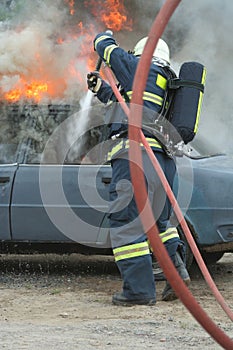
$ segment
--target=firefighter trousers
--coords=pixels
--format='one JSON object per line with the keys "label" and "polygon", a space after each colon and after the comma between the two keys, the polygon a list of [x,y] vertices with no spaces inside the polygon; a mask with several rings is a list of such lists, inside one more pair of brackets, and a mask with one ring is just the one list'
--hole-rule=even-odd
{"label": "firefighter trousers", "polygon": [[[152,266],[151,251],[149,247],[147,237],[141,222],[135,200],[133,194],[128,157],[128,151],[120,153],[117,158],[111,161],[112,169],[112,180],[109,189],[110,200],[109,211],[111,241],[115,260],[121,274],[123,282],[123,292],[124,296],[130,299],[142,299],[155,298],[155,286]],[[172,258],[178,246],[182,244],[179,238],[176,228],[172,227],[169,220],[171,213],[171,206],[158,176],[145,150],[142,153],[144,171],[148,195],[161,238],[167,249],[169,254]],[[163,170],[171,187],[173,182],[175,173],[175,165],[174,160],[169,157],[161,150],[153,151]]]}

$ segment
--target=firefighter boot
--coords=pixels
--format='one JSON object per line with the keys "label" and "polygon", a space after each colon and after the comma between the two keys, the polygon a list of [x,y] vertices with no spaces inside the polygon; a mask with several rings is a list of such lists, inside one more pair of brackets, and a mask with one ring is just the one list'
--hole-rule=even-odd
{"label": "firefighter boot", "polygon": [[[190,277],[184,263],[179,253],[177,252],[176,252],[174,260],[174,264],[180,276],[186,285],[189,285],[191,281],[190,278]],[[167,282],[162,294],[162,300],[165,301],[171,301],[177,299],[177,297],[174,291],[168,282]]]}
{"label": "firefighter boot", "polygon": [[112,301],[114,305],[126,306],[141,305],[154,305],[156,302],[155,298],[151,298],[137,299],[129,299],[124,296],[123,292],[118,292],[113,295]]}

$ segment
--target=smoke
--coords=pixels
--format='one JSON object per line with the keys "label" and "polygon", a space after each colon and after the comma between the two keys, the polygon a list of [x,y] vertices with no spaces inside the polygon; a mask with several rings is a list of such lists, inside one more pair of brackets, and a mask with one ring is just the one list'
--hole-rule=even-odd
{"label": "smoke", "polygon": [[[33,80],[48,83],[48,95],[53,102],[57,99],[65,98],[66,102],[71,102],[80,98],[80,95],[84,95],[86,91],[86,81],[87,63],[93,51],[92,43],[93,37],[92,29],[89,25],[88,30],[80,24],[79,11],[74,17],[70,16],[68,3],[64,0],[55,0],[33,1],[29,0],[19,1],[6,1],[5,4],[0,5],[0,15],[3,20],[0,23],[0,89],[3,94],[13,89],[21,89],[22,85],[25,81],[29,83]],[[85,20],[85,11],[83,11]],[[47,102],[44,98],[43,102]]]}
{"label": "smoke", "polygon": [[233,2],[229,0],[216,1],[218,0],[197,0],[194,2],[182,1],[168,28],[175,27],[177,23],[184,27],[185,35],[180,46],[178,45],[174,50],[173,59],[177,62],[196,60],[204,64],[207,69],[207,78],[198,136],[197,142],[199,138],[206,139],[221,152],[233,153],[233,141],[232,137],[233,119],[233,101],[231,95],[233,87],[233,83],[232,79],[233,73],[231,59],[233,54],[232,33],[233,25],[232,21],[233,11]]}
{"label": "smoke", "polygon": [[[196,0],[192,2],[187,0],[183,0],[176,10],[166,28],[163,37],[169,45],[171,53],[172,64],[178,74],[180,64],[186,61],[197,61],[205,65],[207,69],[207,77],[200,122],[196,142],[206,140],[220,152],[233,153],[233,140],[232,136],[233,122],[233,100],[231,94],[233,90],[233,70],[232,66],[233,48],[232,38],[233,26],[233,2],[230,0]],[[164,2],[160,0],[152,1],[135,0],[133,3],[129,0],[127,0],[127,6],[131,7],[131,12],[134,19],[134,29],[132,34],[126,35],[132,39],[131,43],[127,37],[126,45],[133,47],[139,38],[148,35],[152,24],[159,10]]]}

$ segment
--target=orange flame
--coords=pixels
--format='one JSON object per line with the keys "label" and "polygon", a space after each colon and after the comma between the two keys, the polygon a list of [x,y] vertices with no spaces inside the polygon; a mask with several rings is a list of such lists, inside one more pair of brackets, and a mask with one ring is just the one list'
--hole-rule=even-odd
{"label": "orange flame", "polygon": [[5,93],[5,96],[4,96],[6,100],[8,100],[10,102],[16,102],[20,100],[22,94],[20,89],[14,89],[7,93]]}
{"label": "orange flame", "polygon": [[30,99],[35,99],[33,100],[39,101],[41,97],[41,94],[48,91],[48,87],[47,83],[36,82],[32,82],[30,85],[26,86],[25,96]]}
{"label": "orange flame", "polygon": [[4,98],[10,102],[16,102],[23,98],[34,100],[35,102],[39,102],[41,99],[43,94],[47,92],[48,91],[48,87],[47,83],[46,83],[35,81],[29,84],[22,80],[21,78],[21,84],[22,88],[21,89],[17,88],[13,89],[5,94]]}
{"label": "orange flame", "polygon": [[[39,103],[44,99],[53,98],[64,98],[67,87],[67,82],[77,82],[81,86],[85,86],[85,79],[83,75],[83,68],[86,67],[87,71],[91,71],[95,69],[97,59],[97,55],[93,50],[93,40],[96,30],[94,24],[86,24],[80,21],[75,26],[72,34],[63,32],[56,40],[56,45],[63,45],[72,44],[77,45],[80,49],[77,59],[72,56],[62,75],[57,74],[49,74],[47,67],[44,67],[43,61],[38,54],[35,53],[36,61],[38,65],[36,72],[31,71],[30,76],[25,76],[17,72],[20,77],[17,83],[8,91],[0,88],[0,95],[5,98],[8,102],[14,103],[20,100],[27,99]],[[113,31],[119,31],[123,29],[132,30],[132,21],[129,17],[123,3],[123,0],[85,0],[84,4],[92,13],[97,21]],[[65,3],[69,5],[69,12],[72,16],[75,12],[75,0],[64,0]]]}
{"label": "orange flame", "polygon": [[100,18],[101,22],[105,25],[105,27],[113,30],[114,31],[119,31],[123,29],[132,30],[132,20],[128,16],[122,0],[122,2],[118,0],[107,0],[103,1],[99,0],[88,0],[84,2],[87,7],[91,6],[92,8],[92,12],[95,16],[96,18]]}

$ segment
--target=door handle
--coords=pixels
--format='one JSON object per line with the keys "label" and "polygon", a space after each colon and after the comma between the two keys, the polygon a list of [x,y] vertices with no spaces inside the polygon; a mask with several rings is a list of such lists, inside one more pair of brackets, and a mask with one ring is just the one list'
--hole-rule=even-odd
{"label": "door handle", "polygon": [[102,182],[106,184],[110,184],[111,180],[111,177],[102,177]]}
{"label": "door handle", "polygon": [[10,182],[10,177],[8,176],[3,177],[5,176],[1,177],[0,178],[0,184],[7,184],[5,183]]}

